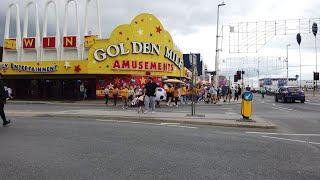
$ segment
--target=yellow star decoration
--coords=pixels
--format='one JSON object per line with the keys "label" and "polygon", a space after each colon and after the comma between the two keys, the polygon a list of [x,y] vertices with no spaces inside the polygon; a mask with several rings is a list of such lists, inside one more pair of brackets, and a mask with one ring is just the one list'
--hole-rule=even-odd
{"label": "yellow star decoration", "polygon": [[143,76],[140,80],[141,85],[142,84],[146,84],[146,80]]}
{"label": "yellow star decoration", "polygon": [[120,84],[120,79],[118,78],[115,79],[115,84]]}

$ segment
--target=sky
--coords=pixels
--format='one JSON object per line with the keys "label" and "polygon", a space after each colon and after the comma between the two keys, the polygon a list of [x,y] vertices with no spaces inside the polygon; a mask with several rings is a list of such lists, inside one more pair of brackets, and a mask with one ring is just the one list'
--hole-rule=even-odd
{"label": "sky", "polygon": [[[107,38],[114,28],[121,24],[129,23],[137,15],[144,12],[153,14],[160,19],[166,30],[170,32],[176,45],[185,53],[201,53],[203,58],[209,69],[214,70],[216,25],[217,21],[217,5],[223,1],[213,0],[154,0],[150,1],[142,0],[99,0],[101,8],[102,37]],[[235,58],[247,56],[255,57],[264,56],[273,56],[286,57],[286,44],[292,44],[289,48],[289,75],[292,77],[299,73],[299,58],[298,47],[294,34],[283,36],[274,36],[262,47],[258,53],[250,54],[243,53],[239,54],[229,54],[229,25],[241,22],[258,22],[290,19],[319,18],[320,1],[311,0],[227,0],[224,1],[226,5],[220,8],[220,23],[224,28],[223,32],[222,51],[220,56],[221,62],[223,58],[231,57]],[[315,59],[314,36],[311,34],[302,34],[301,55],[303,64],[302,79],[312,79],[312,72],[315,68]],[[0,42],[2,43],[7,8],[10,3],[17,3],[20,7],[21,29],[23,24],[24,7],[28,1],[26,0],[0,0]],[[80,27],[83,27],[83,20],[85,5],[85,0],[77,0],[78,4],[78,14],[81,20]],[[66,0],[55,0],[58,5],[60,25],[62,29],[63,11]],[[42,32],[42,23],[44,15],[44,5],[47,0],[34,0],[38,3],[41,27]],[[96,27],[95,16],[95,7],[91,7],[89,27]],[[54,19],[52,8],[49,17],[49,34],[54,33]],[[69,23],[71,28],[75,26],[74,16],[75,14],[74,10],[70,9]],[[34,24],[33,11],[30,12],[30,28],[34,30]],[[284,76],[283,72],[277,76]],[[34,34],[31,29],[30,35]],[[15,23],[12,23],[12,29]],[[15,33],[11,32],[12,36]],[[14,17],[12,12],[12,19]]]}

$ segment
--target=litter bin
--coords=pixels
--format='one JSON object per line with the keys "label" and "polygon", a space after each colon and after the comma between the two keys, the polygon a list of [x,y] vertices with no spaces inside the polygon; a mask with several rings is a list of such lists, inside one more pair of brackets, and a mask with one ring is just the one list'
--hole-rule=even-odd
{"label": "litter bin", "polygon": [[242,96],[241,114],[243,117],[243,119],[249,119],[252,115],[252,107],[253,93],[251,92],[244,92]]}

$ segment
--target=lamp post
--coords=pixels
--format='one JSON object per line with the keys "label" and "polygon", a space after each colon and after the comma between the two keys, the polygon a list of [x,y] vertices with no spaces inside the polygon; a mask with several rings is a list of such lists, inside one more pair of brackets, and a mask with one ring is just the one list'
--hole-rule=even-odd
{"label": "lamp post", "polygon": [[218,4],[217,15],[217,24],[216,39],[216,48],[215,63],[215,72],[216,70],[215,83],[216,87],[220,86],[219,85],[218,79],[219,75],[219,61],[218,63],[219,55],[219,50],[218,45],[219,31],[218,33],[219,29],[219,11],[220,7],[226,5],[223,1],[222,3]]}
{"label": "lamp post", "polygon": [[289,78],[288,67],[288,47],[292,45],[288,44],[286,46],[286,65],[287,73],[286,77],[287,81],[287,86],[289,82]]}
{"label": "lamp post", "polygon": [[[301,41],[301,37],[300,33],[298,33],[296,38],[299,46],[299,53],[300,67],[300,71],[299,80],[300,84],[299,82],[300,85],[299,86],[301,90],[301,83],[302,73],[301,68],[302,70],[301,63],[301,49],[300,51],[301,47],[300,49]],[[296,77],[298,77],[297,75]]]}

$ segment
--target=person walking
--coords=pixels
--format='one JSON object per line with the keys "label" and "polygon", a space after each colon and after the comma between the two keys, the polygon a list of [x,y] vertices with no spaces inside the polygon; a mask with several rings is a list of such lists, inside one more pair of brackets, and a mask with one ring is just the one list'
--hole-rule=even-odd
{"label": "person walking", "polygon": [[11,101],[13,99],[12,92],[12,90],[9,86],[7,89],[8,95],[8,97]]}
{"label": "person walking", "polygon": [[175,106],[178,107],[178,103],[180,95],[180,91],[178,87],[176,86],[175,86],[174,91],[173,95],[174,93],[174,98]]}
{"label": "person walking", "polygon": [[213,86],[213,91],[212,89],[213,95],[213,100],[214,104],[218,104],[217,103],[219,99],[218,98],[218,93],[219,89],[218,88]]}
{"label": "person walking", "polygon": [[83,100],[84,98],[85,90],[85,86],[83,82],[82,82],[79,88],[80,94],[80,100]]}
{"label": "person walking", "polygon": [[239,100],[239,94],[238,90],[239,90],[237,86],[235,88],[234,101],[238,100],[237,101]]}
{"label": "person walking", "polygon": [[3,126],[7,126],[10,125],[11,121],[6,119],[5,113],[4,110],[4,104],[6,104],[6,97],[7,99],[6,93],[4,87],[3,79],[2,79],[3,77],[1,73],[0,74],[0,115],[3,121]]}
{"label": "person walking", "polygon": [[123,102],[124,103],[122,108],[125,109],[129,108],[128,107],[128,103],[129,89],[128,90],[127,86],[124,86],[120,92]]}
{"label": "person walking", "polygon": [[155,111],[155,102],[156,90],[158,87],[158,85],[154,82],[152,77],[149,77],[149,81],[148,82],[145,86],[145,91],[144,89],[145,95],[145,99],[144,97],[145,105],[145,112],[143,113],[147,113],[149,110],[151,106],[151,112],[154,113]]}
{"label": "person walking", "polygon": [[260,87],[260,91],[262,98],[263,100],[266,92],[266,91],[264,87],[262,86]]}
{"label": "person walking", "polygon": [[166,88],[167,100],[167,106],[171,106],[171,102],[173,101],[173,90],[174,90],[172,86],[169,84],[167,90]]}
{"label": "person walking", "polygon": [[186,96],[187,94],[187,90],[185,85],[182,85],[181,90],[180,94],[181,92],[181,104],[187,104],[187,100]]}
{"label": "person walking", "polygon": [[113,94],[114,106],[117,106],[118,97],[119,93],[119,91],[118,87],[115,87],[112,92]]}
{"label": "person walking", "polygon": [[242,90],[239,84],[238,87],[238,95],[240,98],[242,94]]}
{"label": "person walking", "polygon": [[231,90],[233,99],[235,102],[236,91],[236,87],[234,88],[233,86]]}
{"label": "person walking", "polygon": [[225,85],[223,85],[221,89],[222,91],[222,96],[223,102],[226,102],[228,97],[228,89],[229,87]]}
{"label": "person walking", "polygon": [[109,97],[110,90],[107,85],[104,90],[105,100],[105,104],[108,105]]}
{"label": "person walking", "polygon": [[233,87],[229,88],[231,87],[228,87],[228,94],[227,92],[228,96],[228,100],[229,104],[232,98],[233,92]]}

